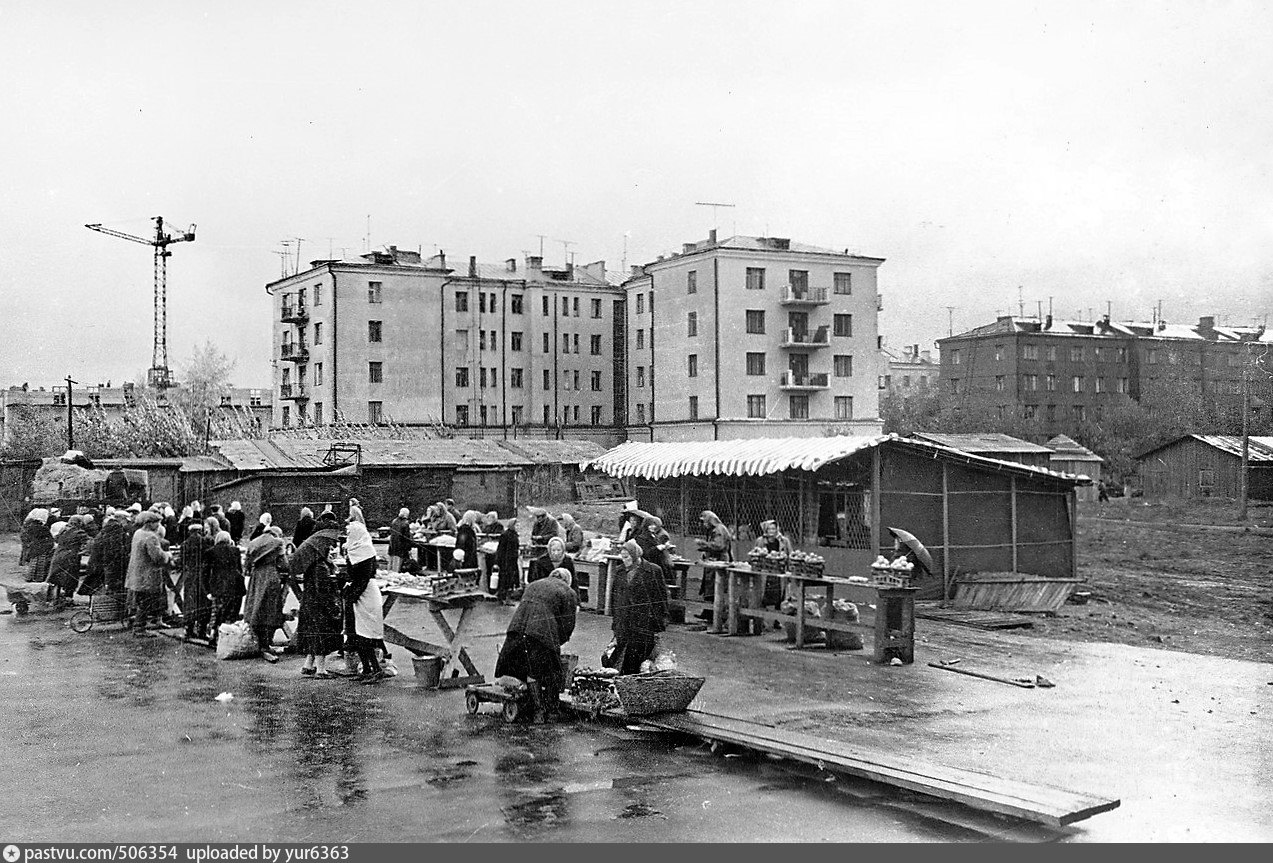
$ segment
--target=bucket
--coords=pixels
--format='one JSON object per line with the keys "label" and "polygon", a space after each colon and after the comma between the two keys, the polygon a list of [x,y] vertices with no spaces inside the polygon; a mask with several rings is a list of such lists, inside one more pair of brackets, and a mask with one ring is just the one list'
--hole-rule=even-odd
{"label": "bucket", "polygon": [[419,683],[426,688],[437,688],[440,684],[443,662],[442,657],[431,655],[413,657],[412,661],[415,675]]}

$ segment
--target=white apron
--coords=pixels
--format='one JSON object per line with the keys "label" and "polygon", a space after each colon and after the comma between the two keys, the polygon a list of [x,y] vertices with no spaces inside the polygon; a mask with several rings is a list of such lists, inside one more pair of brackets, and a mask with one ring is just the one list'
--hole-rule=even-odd
{"label": "white apron", "polygon": [[353,612],[355,631],[358,636],[373,640],[381,640],[384,636],[382,595],[379,588],[374,579],[368,582],[368,586],[354,604]]}

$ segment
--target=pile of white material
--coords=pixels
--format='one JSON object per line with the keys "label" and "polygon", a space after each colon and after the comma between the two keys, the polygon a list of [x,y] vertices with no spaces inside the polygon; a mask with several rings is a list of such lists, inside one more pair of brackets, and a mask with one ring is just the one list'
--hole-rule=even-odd
{"label": "pile of white material", "polygon": [[105,482],[109,472],[101,470],[89,470],[74,464],[67,463],[56,457],[44,459],[32,481],[32,496],[35,501],[48,501],[63,498],[91,498],[95,496],[98,484]]}

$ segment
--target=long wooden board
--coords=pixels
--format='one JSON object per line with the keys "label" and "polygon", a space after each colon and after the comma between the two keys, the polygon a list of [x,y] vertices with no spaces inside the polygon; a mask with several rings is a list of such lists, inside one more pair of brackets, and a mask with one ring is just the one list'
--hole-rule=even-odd
{"label": "long wooden board", "polygon": [[697,710],[641,717],[639,722],[666,731],[677,732],[715,742],[725,742],[781,756],[931,796],[952,800],[975,808],[1061,827],[1119,807],[1119,800],[1000,777],[989,774],[937,764],[862,747],[856,747],[800,733]]}
{"label": "long wooden board", "polygon": [[934,605],[916,603],[915,615],[918,618],[937,621],[987,630],[1018,628],[1033,628],[1034,622],[1032,618],[1022,615],[1007,612],[964,609],[944,608]]}

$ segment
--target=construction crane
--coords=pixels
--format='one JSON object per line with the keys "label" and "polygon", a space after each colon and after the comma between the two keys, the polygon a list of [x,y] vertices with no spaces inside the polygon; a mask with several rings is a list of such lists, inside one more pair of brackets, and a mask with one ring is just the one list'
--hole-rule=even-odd
{"label": "construction crane", "polygon": [[163,216],[152,217],[156,225],[154,237],[149,239],[132,235],[97,224],[85,224],[87,228],[111,236],[150,246],[154,249],[153,256],[154,324],[152,365],[147,374],[147,386],[162,390],[172,386],[171,374],[168,364],[166,332],[166,262],[171,253],[168,248],[173,243],[194,241],[196,225],[192,223],[186,231],[174,234],[165,232]]}

